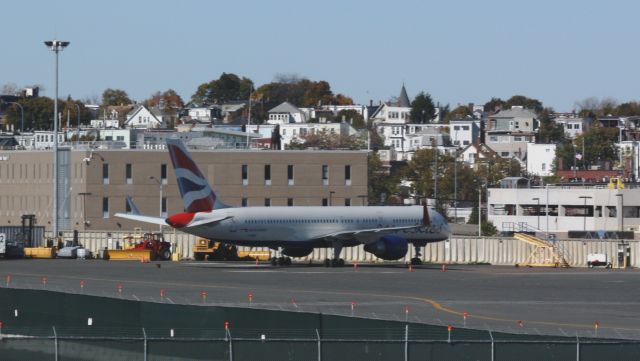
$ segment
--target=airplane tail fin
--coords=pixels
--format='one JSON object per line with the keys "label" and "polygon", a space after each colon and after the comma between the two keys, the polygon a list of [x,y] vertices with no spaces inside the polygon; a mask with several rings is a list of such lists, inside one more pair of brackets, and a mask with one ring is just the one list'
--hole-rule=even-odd
{"label": "airplane tail fin", "polygon": [[179,139],[167,139],[167,144],[175,172],[185,211],[190,212],[207,212],[216,209],[225,208],[229,207],[217,199],[216,195],[199,169],[184,145]]}

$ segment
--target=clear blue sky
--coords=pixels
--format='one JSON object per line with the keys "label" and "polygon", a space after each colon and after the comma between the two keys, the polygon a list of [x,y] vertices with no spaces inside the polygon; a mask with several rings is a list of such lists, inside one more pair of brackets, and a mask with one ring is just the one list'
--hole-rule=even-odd
{"label": "clear blue sky", "polygon": [[516,1],[487,0],[483,1],[350,1],[344,0],[306,1],[166,1],[162,0],[104,1],[37,1],[3,2],[0,22],[3,44],[0,59],[0,85],[13,82],[19,86],[42,84],[48,97],[53,95],[53,55],[41,42],[55,38],[72,42],[60,56],[60,95],[78,98],[99,97],[106,88],[122,88],[135,100],[142,101],[155,92],[173,88],[187,101],[201,83],[215,79],[224,71],[251,78],[257,86],[271,81],[277,73],[293,73],[315,80],[329,80],[334,92],[352,96],[356,102],[385,100],[397,95],[404,81],[411,98],[423,90],[443,104],[484,103],[494,96],[505,98],[518,93],[536,98],[559,111],[571,111],[576,101],[589,97],[612,97],[621,102],[640,99],[640,82],[637,20],[640,4],[636,1]]}

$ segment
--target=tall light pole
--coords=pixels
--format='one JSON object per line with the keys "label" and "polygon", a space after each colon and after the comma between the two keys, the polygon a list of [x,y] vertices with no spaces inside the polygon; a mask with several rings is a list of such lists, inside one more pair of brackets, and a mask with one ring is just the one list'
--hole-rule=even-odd
{"label": "tall light pole", "polygon": [[78,146],[79,143],[80,133],[80,107],[78,103],[75,103],[75,105],[77,109],[77,138],[76,142]]}
{"label": "tall light pole", "polygon": [[250,89],[249,100],[249,111],[247,121],[247,126],[245,130],[246,131],[246,135],[247,149],[250,149],[250,145],[249,128],[248,130],[250,123],[251,125],[251,120],[252,102],[251,100],[252,96],[252,85]]}
{"label": "tall light pole", "polygon": [[532,198],[532,200],[537,201],[537,206],[536,210],[537,218],[537,229],[540,230],[540,198],[538,197],[534,198]]}
{"label": "tall light pole", "polygon": [[[163,186],[162,181],[161,181],[154,176],[149,176],[149,180],[154,180],[159,186],[159,198],[160,196],[159,205],[159,213],[160,217],[163,217],[162,207],[163,205]],[[159,231],[162,232],[162,226],[160,223],[159,227]]]}
{"label": "tall light pole", "polygon": [[593,197],[589,196],[580,196],[579,198],[583,199],[584,200],[583,217],[583,232],[586,232],[586,220],[587,210],[586,203],[587,199],[591,199]]}
{"label": "tall light pole", "polygon": [[[457,223],[457,171],[457,165],[458,151],[457,146],[455,150],[454,161],[454,223]],[[457,137],[457,131],[456,133],[456,139]]]}
{"label": "tall light pole", "polygon": [[58,238],[58,54],[66,47],[70,44],[68,41],[53,40],[51,41],[46,41],[43,43],[55,53],[55,85],[54,108],[54,139],[53,150],[54,154],[53,171],[54,175],[53,194],[53,232],[54,238]]}

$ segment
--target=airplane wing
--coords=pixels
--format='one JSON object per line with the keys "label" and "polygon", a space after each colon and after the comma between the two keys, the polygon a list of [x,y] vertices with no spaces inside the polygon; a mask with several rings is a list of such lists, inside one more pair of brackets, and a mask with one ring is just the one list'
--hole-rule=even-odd
{"label": "airplane wing", "polygon": [[355,240],[363,244],[374,242],[383,236],[390,234],[394,234],[398,231],[403,230],[424,228],[426,226],[405,226],[401,227],[377,228],[358,230],[352,230],[337,232],[325,235],[319,238],[327,240],[327,239],[338,240]]}
{"label": "airplane wing", "polygon": [[165,218],[160,217],[148,216],[137,214],[120,213],[116,213],[114,216],[121,218],[137,221],[141,222],[154,224],[161,225],[168,225],[165,220]]}

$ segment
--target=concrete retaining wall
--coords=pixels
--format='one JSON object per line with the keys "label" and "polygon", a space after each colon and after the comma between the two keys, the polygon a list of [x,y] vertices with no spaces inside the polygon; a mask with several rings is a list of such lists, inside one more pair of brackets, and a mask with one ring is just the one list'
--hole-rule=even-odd
{"label": "concrete retaining wall", "polygon": [[[532,251],[534,247],[514,238],[502,237],[461,237],[455,236],[447,241],[429,244],[422,250],[422,261],[436,263],[456,263],[460,264],[475,263],[487,263],[495,265],[511,265],[524,262]],[[616,258],[619,240],[590,240],[564,240],[558,242],[565,252],[566,258],[571,266],[585,267],[588,253],[606,253],[616,267]],[[129,232],[80,232],[79,237],[80,242],[88,249],[95,253],[105,247],[114,248],[117,242],[122,243],[123,237],[130,234]],[[180,253],[181,258],[192,258],[192,247],[197,237],[179,232],[165,233],[165,239],[175,244]],[[363,246],[344,247],[341,256],[348,262],[384,262],[371,254],[364,251]],[[320,262],[332,257],[334,251],[329,248],[320,248],[313,251],[304,261]],[[640,241],[626,241],[631,250],[630,265],[634,267],[640,267]],[[409,247],[409,251],[406,257],[400,261],[407,262],[415,255],[413,247]],[[72,232],[64,235],[65,239],[72,238]],[[268,250],[268,248],[254,248],[252,250]],[[247,247],[238,247],[242,250],[251,248]]]}

